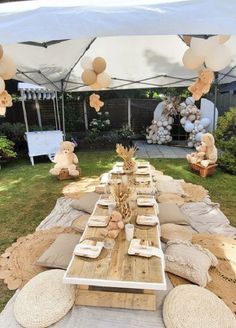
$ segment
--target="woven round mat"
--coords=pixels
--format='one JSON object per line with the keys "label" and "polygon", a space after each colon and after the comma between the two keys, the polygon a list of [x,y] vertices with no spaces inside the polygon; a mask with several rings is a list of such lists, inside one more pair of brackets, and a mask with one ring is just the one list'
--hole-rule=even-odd
{"label": "woven round mat", "polygon": [[162,224],[161,227],[161,240],[166,243],[171,240],[192,240],[192,235],[197,233],[190,227],[183,227],[185,226],[169,223],[165,224]]}
{"label": "woven round mat", "polygon": [[232,313],[224,303],[216,295],[204,288],[193,285],[182,285],[172,289],[165,299],[163,307],[163,317],[166,328],[227,328],[236,328],[236,319]]}
{"label": "woven round mat", "polygon": [[71,227],[74,229],[79,232],[83,232],[84,231],[87,224],[88,220],[90,216],[89,214],[85,214],[77,218],[72,222]]}
{"label": "woven round mat", "polygon": [[[192,239],[192,243],[198,244],[205,248],[209,249],[218,259],[218,265],[214,268],[210,268],[209,273],[212,279],[212,281],[205,287],[216,294],[220,298],[224,301],[226,305],[230,308],[232,312],[236,314],[236,254],[236,240],[233,239],[215,235],[201,234],[195,234]],[[190,282],[182,278],[172,274],[168,273],[170,279],[173,286],[190,283]]]}
{"label": "woven round mat", "polygon": [[184,203],[184,199],[180,196],[176,194],[169,193],[165,193],[159,196],[158,197],[158,202],[161,203],[173,203],[179,206],[183,205]]}
{"label": "woven round mat", "polygon": [[64,317],[74,304],[75,298],[75,287],[72,285],[64,284],[63,281],[64,270],[59,270],[50,270],[39,274],[28,282],[17,295],[14,306],[14,312],[16,319],[23,327],[32,328],[40,328],[47,327],[58,321],[63,317]]}
{"label": "woven round mat", "polygon": [[50,229],[38,231],[23,237],[18,238],[16,242],[11,245],[0,257],[0,279],[4,279],[4,282],[10,290],[14,290],[21,287],[33,277],[46,269],[42,267],[33,264],[55,240],[59,234],[63,233],[67,233],[76,232],[71,228],[62,228],[58,227]]}
{"label": "woven round mat", "polygon": [[184,201],[187,202],[195,202],[202,201],[208,196],[208,192],[205,188],[200,185],[196,185],[196,184],[182,182],[181,184],[184,191],[186,195],[184,198]]}

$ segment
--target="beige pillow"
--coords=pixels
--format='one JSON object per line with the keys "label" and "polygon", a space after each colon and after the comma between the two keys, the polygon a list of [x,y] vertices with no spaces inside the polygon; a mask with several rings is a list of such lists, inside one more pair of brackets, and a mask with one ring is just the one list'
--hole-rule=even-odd
{"label": "beige pillow", "polygon": [[186,225],[189,225],[188,220],[184,213],[181,210],[178,205],[177,205],[173,203],[159,203],[159,216],[160,222],[161,224],[170,223]]}
{"label": "beige pillow", "polygon": [[84,194],[78,199],[76,199],[71,202],[71,207],[72,207],[77,210],[86,212],[90,214],[92,213],[97,202],[100,197],[100,195],[94,192],[89,192]]}
{"label": "beige pillow", "polygon": [[195,232],[190,226],[186,226],[169,223],[165,224],[162,224],[161,227],[161,240],[166,243],[171,240],[187,240],[191,241],[194,234],[196,234],[196,230]]}
{"label": "beige pillow", "polygon": [[60,234],[56,239],[52,245],[43,253],[35,263],[37,265],[45,267],[66,269],[72,257],[74,248],[78,244],[80,240],[81,234],[72,234],[66,233],[68,234]]}
{"label": "beige pillow", "polygon": [[212,280],[208,272],[209,268],[218,264],[217,258],[208,250],[196,244],[194,245],[189,241],[183,241],[177,240],[175,241],[169,241],[167,244],[167,248],[165,254],[165,265],[166,263],[165,271],[172,273],[186,279],[203,287],[204,287]]}
{"label": "beige pillow", "polygon": [[156,183],[157,188],[160,194],[167,193],[173,193],[181,196],[184,195],[185,195],[185,193],[183,189],[181,184],[181,180],[171,180],[167,181],[161,180],[159,182],[159,179]]}

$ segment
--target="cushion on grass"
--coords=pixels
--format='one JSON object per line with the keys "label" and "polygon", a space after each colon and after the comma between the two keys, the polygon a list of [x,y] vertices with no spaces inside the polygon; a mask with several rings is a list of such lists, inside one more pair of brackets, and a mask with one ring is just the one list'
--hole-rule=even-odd
{"label": "cushion on grass", "polygon": [[195,283],[203,287],[204,287],[212,280],[208,272],[209,268],[218,264],[217,258],[207,249],[203,248],[199,245],[194,245],[188,241],[184,241],[176,240],[174,241],[169,241],[167,244],[167,248],[165,254],[165,261],[166,265],[165,270]]}
{"label": "cushion on grass", "polygon": [[236,328],[236,320],[233,314],[227,306],[215,294],[204,288],[192,285],[181,285],[171,290],[165,299],[163,307],[163,318],[166,328],[232,328]]}
{"label": "cushion on grass", "polygon": [[16,298],[14,306],[14,314],[16,319],[19,324],[26,328],[42,328],[50,326],[64,317],[74,304],[75,298],[75,286],[63,283],[64,270],[50,270],[39,274],[33,278],[21,289]]}
{"label": "cushion on grass", "polygon": [[185,195],[185,193],[182,187],[181,182],[182,184],[181,180],[172,180],[168,181],[158,180],[157,181],[156,185],[158,190],[160,194],[167,193],[173,193],[181,196],[184,195]]}
{"label": "cushion on grass", "polygon": [[79,234],[60,234],[53,243],[38,259],[35,263],[37,265],[45,267],[66,269],[72,257],[73,251],[77,243],[78,244],[79,243],[81,235]]}
{"label": "cushion on grass", "polygon": [[160,222],[161,224],[170,223],[187,225],[188,224],[188,220],[184,213],[181,210],[178,205],[177,205],[173,203],[160,203],[159,206],[159,216]]}
{"label": "cushion on grass", "polygon": [[166,243],[171,240],[192,240],[193,234],[197,234],[196,233],[190,226],[186,226],[169,223],[165,224],[162,224],[161,227],[161,240]]}
{"label": "cushion on grass", "polygon": [[78,200],[76,199],[71,202],[71,206],[75,209],[86,212],[90,214],[92,213],[97,202],[100,196],[100,195],[94,192],[90,192],[83,194]]}

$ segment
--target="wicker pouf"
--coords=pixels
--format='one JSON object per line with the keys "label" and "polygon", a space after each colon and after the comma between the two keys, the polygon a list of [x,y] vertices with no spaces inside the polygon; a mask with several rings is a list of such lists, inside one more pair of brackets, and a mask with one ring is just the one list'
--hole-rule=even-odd
{"label": "wicker pouf", "polygon": [[192,285],[180,285],[182,286],[175,287],[167,296],[164,302],[163,311],[163,317],[166,328],[232,328],[236,328],[236,320],[233,314],[223,301],[218,298],[215,294],[204,288]]}
{"label": "wicker pouf", "polygon": [[192,239],[193,234],[197,234],[196,233],[191,227],[187,227],[180,225],[170,223],[166,223],[161,225],[161,240],[166,243],[171,240],[187,240],[191,241]]}
{"label": "wicker pouf", "polygon": [[47,327],[58,321],[63,317],[64,317],[74,304],[75,298],[75,287],[63,283],[63,276],[65,272],[64,270],[50,270],[39,274],[28,282],[22,289],[17,296],[14,306],[14,311],[15,317],[19,324],[26,328],[42,328]]}

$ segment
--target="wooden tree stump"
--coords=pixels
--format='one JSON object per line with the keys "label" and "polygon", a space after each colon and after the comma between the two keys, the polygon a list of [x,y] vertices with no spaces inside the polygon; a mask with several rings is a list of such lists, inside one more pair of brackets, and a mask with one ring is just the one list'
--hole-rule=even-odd
{"label": "wooden tree stump", "polygon": [[190,163],[190,167],[192,171],[198,172],[200,176],[205,178],[206,177],[213,175],[215,173],[216,167],[219,165],[215,164],[209,165],[208,167],[204,167],[199,164],[196,164]]}
{"label": "wooden tree stump", "polygon": [[57,177],[58,180],[76,179],[77,178],[81,175],[81,169],[77,167],[76,169],[80,172],[79,176],[73,176],[69,175],[69,172],[67,168],[61,170],[59,175]]}

